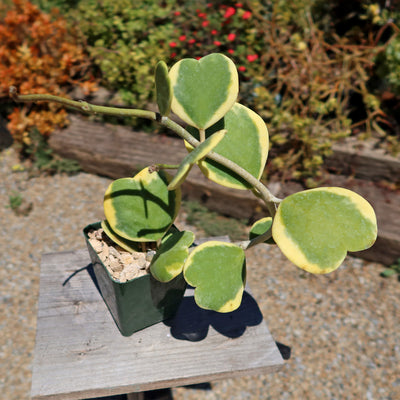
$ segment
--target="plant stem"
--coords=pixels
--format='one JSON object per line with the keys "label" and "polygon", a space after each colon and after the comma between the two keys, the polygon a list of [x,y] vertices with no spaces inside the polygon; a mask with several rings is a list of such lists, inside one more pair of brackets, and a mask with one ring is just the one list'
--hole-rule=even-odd
{"label": "plant stem", "polygon": [[205,129],[199,129],[200,142],[204,142],[206,138],[206,136]]}
{"label": "plant stem", "polygon": [[234,243],[243,249],[244,250],[246,250],[256,245],[264,242],[272,237],[272,226],[268,231],[263,234],[258,236],[253,239],[245,241]]}
{"label": "plant stem", "polygon": [[178,164],[155,164],[149,167],[149,171],[152,172],[158,171],[161,169],[178,169],[180,165]]}
{"label": "plant stem", "polygon": [[[145,110],[113,107],[94,105],[84,101],[77,101],[57,96],[45,94],[19,95],[15,87],[10,87],[9,94],[17,102],[36,102],[40,101],[49,102],[56,102],[78,111],[94,114],[100,114],[113,116],[130,117],[138,117],[153,120],[170,129],[194,147],[196,147],[201,143],[180,125],[170,119],[155,112]],[[272,217],[275,215],[277,204],[279,204],[282,200],[272,195],[268,189],[255,177],[232,161],[214,152],[207,153],[207,158],[211,159],[228,168],[242,178],[251,186],[254,193],[264,201]],[[206,136],[204,130],[202,135]]]}

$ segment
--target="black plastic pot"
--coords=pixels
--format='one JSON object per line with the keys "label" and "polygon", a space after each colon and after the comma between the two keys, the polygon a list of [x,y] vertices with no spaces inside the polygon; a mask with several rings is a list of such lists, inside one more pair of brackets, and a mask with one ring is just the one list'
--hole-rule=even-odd
{"label": "black plastic pot", "polygon": [[123,283],[116,281],[110,274],[91,245],[88,239],[88,232],[92,229],[100,229],[100,222],[85,226],[83,231],[91,258],[94,273],[99,290],[121,333],[125,336],[129,336],[136,332],[173,316],[177,310],[183,297],[186,287],[186,282],[181,274],[170,282],[166,283],[162,283],[154,279],[150,274],[139,277]]}

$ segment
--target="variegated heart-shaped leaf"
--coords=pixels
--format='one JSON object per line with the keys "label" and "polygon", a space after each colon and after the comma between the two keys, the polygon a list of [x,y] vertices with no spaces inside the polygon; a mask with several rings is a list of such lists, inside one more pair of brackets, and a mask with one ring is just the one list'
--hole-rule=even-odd
{"label": "variegated heart-shaped leaf", "polygon": [[280,203],[273,224],[272,232],[274,240],[284,254],[297,266],[309,272],[316,273],[328,273],[338,268],[343,261],[348,251],[359,251],[369,248],[375,242],[377,235],[377,226],[375,213],[371,205],[363,198],[354,192],[347,189],[331,187],[303,191],[289,196]]}
{"label": "variegated heart-shaped leaf", "polygon": [[[221,120],[206,130],[206,138],[218,131],[224,129],[228,131],[219,144],[215,147],[213,151],[229,159],[244,169],[259,180],[264,170],[268,154],[269,144],[269,139],[267,127],[260,116],[248,108],[238,103],[236,103],[226,114]],[[250,189],[249,184],[236,174],[227,168],[212,160],[206,159],[197,163],[207,178],[223,186],[239,189]],[[199,138],[199,131],[192,127],[187,127],[188,131],[197,138]],[[190,150],[194,148],[186,143],[186,147]]]}
{"label": "variegated heart-shaped leaf", "polygon": [[184,276],[186,281],[191,285],[195,287],[195,300],[199,307],[220,312],[228,312],[233,311],[240,306],[245,284],[246,268],[244,250],[234,244],[216,241],[209,241],[198,246],[191,252],[184,266]]}
{"label": "variegated heart-shaped leaf", "polygon": [[106,191],[104,198],[104,210],[106,219],[112,230],[119,235],[129,240],[145,242],[161,239],[172,224],[179,210],[181,199],[181,193],[179,189],[168,191],[168,185],[172,178],[165,171],[152,172],[146,167],[133,178],[122,178],[112,182]]}
{"label": "variegated heart-shaped leaf", "polygon": [[193,59],[184,59],[174,64],[170,70],[169,75],[173,88],[172,111],[187,123],[200,129],[205,129],[213,124],[223,117],[228,110],[232,107],[236,100],[238,95],[238,74],[234,63],[227,57],[219,53],[215,53],[204,57],[199,60]]}
{"label": "variegated heart-shaped leaf", "polygon": [[222,130],[215,133],[209,137],[186,156],[180,165],[178,170],[176,174],[171,182],[168,187],[169,191],[174,189],[182,184],[193,165],[204,157],[217,146],[227,132],[226,130]]}
{"label": "variegated heart-shaped leaf", "polygon": [[171,108],[172,96],[172,85],[169,76],[168,72],[168,68],[165,62],[159,61],[156,67],[155,74],[156,94],[156,98],[160,114],[163,116],[167,116],[170,112]]}
{"label": "variegated heart-shaped leaf", "polygon": [[182,272],[183,266],[189,254],[189,248],[192,244],[194,240],[194,234],[189,231],[185,231],[179,232],[179,231],[167,236],[169,237],[165,240],[164,240],[154,256],[150,265],[150,270],[154,278],[162,282],[168,282],[177,276]]}

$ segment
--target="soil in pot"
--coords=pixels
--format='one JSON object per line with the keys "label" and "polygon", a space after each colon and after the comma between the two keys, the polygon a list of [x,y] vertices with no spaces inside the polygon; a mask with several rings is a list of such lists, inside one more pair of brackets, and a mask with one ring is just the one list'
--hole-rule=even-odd
{"label": "soil in pot", "polygon": [[112,277],[118,282],[123,283],[135,278],[148,274],[151,258],[154,254],[154,250],[148,250],[147,254],[143,252],[128,252],[110,240],[101,227],[97,230],[93,229],[88,232],[89,242]]}

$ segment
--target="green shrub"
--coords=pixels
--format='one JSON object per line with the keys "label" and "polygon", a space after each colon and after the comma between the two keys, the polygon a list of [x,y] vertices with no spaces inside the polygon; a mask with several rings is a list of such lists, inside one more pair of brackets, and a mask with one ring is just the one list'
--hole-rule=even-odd
{"label": "green shrub", "polygon": [[154,85],[153,80],[154,67],[159,59],[166,59],[168,48],[167,38],[171,36],[173,27],[168,18],[171,14],[172,6],[167,2],[163,4],[149,0],[141,0],[133,2],[129,0],[101,0],[81,0],[76,10],[71,10],[68,15],[70,20],[79,25],[87,43],[87,48],[95,64],[100,70],[104,86],[118,91],[124,102],[140,107],[153,100]]}
{"label": "green shrub", "polygon": [[229,0],[212,3],[204,0],[188,1],[169,0],[159,3],[149,0],[130,1],[126,0],[75,0],[70,10],[66,0],[35,0],[44,8],[61,7],[72,24],[79,25],[91,56],[101,75],[103,85],[118,92],[122,101],[140,108],[153,100],[153,71],[157,61],[162,59],[171,64],[184,57],[201,57],[213,52],[221,52],[231,57],[238,67],[241,83],[240,102],[253,109],[265,119],[269,126],[274,162],[268,165],[268,174],[280,172],[282,179],[302,179],[313,185],[315,179],[321,178],[323,158],[331,154],[332,143],[351,134],[360,135],[361,139],[378,132],[385,147],[393,151],[400,149],[398,138],[392,123],[400,125],[400,119],[394,116],[390,106],[383,113],[381,95],[388,87],[396,96],[400,96],[400,66],[399,56],[400,38],[396,36],[399,13],[389,8],[382,8],[372,0],[361,2],[357,0],[327,2],[323,0],[300,0],[248,1],[241,3]]}
{"label": "green shrub", "polygon": [[76,7],[79,3],[82,0],[32,0],[32,3],[36,4],[41,10],[47,13],[49,13],[55,8],[62,12],[67,12],[72,8]]}

